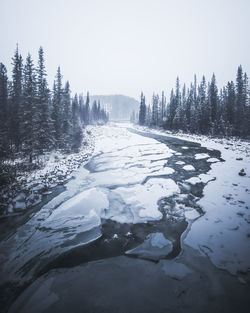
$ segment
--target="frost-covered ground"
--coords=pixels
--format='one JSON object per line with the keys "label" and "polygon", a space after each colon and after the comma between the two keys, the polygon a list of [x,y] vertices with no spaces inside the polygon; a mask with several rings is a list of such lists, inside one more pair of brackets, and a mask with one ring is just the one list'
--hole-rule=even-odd
{"label": "frost-covered ground", "polygon": [[[231,274],[237,274],[248,273],[250,269],[250,143],[246,141],[231,139],[214,139],[203,136],[199,136],[183,134],[173,135],[160,130],[149,130],[148,128],[136,127],[138,129],[156,134],[169,136],[175,138],[179,138],[199,143],[204,147],[221,151],[221,156],[226,162],[220,162],[215,158],[211,158],[206,154],[197,154],[194,158],[199,159],[205,158],[211,165],[211,170],[207,173],[206,178],[212,180],[205,187],[203,191],[203,197],[197,202],[206,213],[193,223],[188,230],[184,239],[184,244],[199,250],[202,253],[208,256],[217,267],[228,270]],[[192,184],[197,184],[201,181],[202,177],[195,175],[186,181]],[[244,276],[239,279],[244,282]]]}

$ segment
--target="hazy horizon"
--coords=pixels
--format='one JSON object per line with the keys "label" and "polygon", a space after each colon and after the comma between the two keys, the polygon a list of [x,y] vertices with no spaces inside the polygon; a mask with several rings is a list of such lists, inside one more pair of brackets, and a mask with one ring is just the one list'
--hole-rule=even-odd
{"label": "hazy horizon", "polygon": [[11,77],[11,62],[17,42],[23,58],[30,52],[36,64],[38,47],[43,46],[45,53],[46,67],[51,88],[58,64],[60,64],[64,81],[69,80],[72,92],[84,93],[88,91],[93,95],[108,95],[117,94],[126,95],[138,99],[142,90],[150,101],[153,92],[160,93],[163,89],[168,95],[171,88],[175,86],[176,77],[179,76],[181,83],[190,83],[195,73],[199,82],[204,73],[208,81],[215,72],[219,88],[230,80],[235,80],[237,67],[241,64],[248,75],[250,71],[249,49],[250,45],[249,38],[247,33],[250,25],[249,13],[250,9],[250,1],[245,0],[235,1],[218,0],[206,1],[192,0],[188,1],[140,0],[117,1],[113,0],[99,1],[101,0],[43,1],[25,0],[21,1],[13,0],[6,1],[0,0],[1,11],[4,13],[1,19],[0,33],[2,40],[0,61],[6,65],[8,70],[8,76]]}

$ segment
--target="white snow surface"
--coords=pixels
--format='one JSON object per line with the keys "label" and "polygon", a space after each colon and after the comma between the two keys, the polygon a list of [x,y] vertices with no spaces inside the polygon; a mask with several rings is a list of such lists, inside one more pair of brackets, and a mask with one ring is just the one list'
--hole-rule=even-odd
{"label": "white snow surface", "polygon": [[[237,139],[218,139],[180,133],[175,135],[159,130],[150,130],[147,128],[136,127],[141,131],[146,130],[146,131],[199,143],[204,147],[210,150],[217,150],[221,151],[221,156],[226,162],[219,162],[215,158],[206,160],[211,163],[211,169],[206,176],[198,177],[193,177],[187,181],[192,184],[206,180],[208,182],[203,191],[204,196],[197,202],[205,210],[205,214],[193,222],[183,241],[184,245],[190,246],[198,250],[203,254],[209,257],[212,262],[218,267],[226,270],[233,274],[240,272],[247,272],[250,268],[250,142]],[[242,168],[247,175],[240,177],[239,173]]]}
{"label": "white snow surface", "polygon": [[193,171],[196,169],[191,165],[186,165],[182,167],[184,168],[183,169],[187,171]]}
{"label": "white snow surface", "polygon": [[195,159],[198,160],[206,158],[209,158],[209,155],[205,153],[200,153],[195,155]]}
{"label": "white snow surface", "polygon": [[208,161],[207,162],[213,163],[218,162],[220,161],[216,158],[210,158],[206,160]]}
{"label": "white snow surface", "polygon": [[175,164],[180,165],[184,165],[186,163],[183,161],[178,161],[176,162],[175,163]]}

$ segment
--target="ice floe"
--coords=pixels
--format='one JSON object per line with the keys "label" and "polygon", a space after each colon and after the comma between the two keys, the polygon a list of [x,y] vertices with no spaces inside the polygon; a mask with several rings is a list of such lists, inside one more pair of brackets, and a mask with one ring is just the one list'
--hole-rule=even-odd
{"label": "ice floe", "polygon": [[198,160],[202,159],[209,158],[209,155],[206,153],[200,153],[195,155],[195,159]]}
{"label": "ice floe", "polygon": [[172,251],[173,247],[172,242],[165,238],[163,234],[161,233],[153,233],[148,235],[146,239],[142,244],[131,250],[126,251],[126,254],[130,255],[134,255],[141,258],[152,260],[156,261],[162,258],[164,258]]}
{"label": "ice floe", "polygon": [[183,169],[187,171],[195,171],[195,170],[194,166],[190,165],[187,165],[183,166]]}

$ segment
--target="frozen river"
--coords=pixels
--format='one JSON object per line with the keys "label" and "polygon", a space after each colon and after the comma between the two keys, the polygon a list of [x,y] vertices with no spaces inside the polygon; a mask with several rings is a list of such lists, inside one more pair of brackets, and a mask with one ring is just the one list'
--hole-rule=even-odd
{"label": "frozen river", "polygon": [[[140,259],[145,269],[153,265],[147,261],[161,262],[171,260],[182,252],[182,235],[187,231],[189,225],[205,213],[197,203],[201,197],[204,186],[211,178],[207,173],[212,162],[220,161],[220,151],[204,149],[199,144],[152,134],[143,134],[129,128],[125,125],[112,125],[101,127],[97,134],[94,154],[88,163],[74,173],[74,178],[65,185],[65,190],[35,213],[11,235],[0,243],[1,279],[4,286],[19,286],[28,285],[41,275],[58,268],[78,268],[77,266],[96,260],[105,260],[114,257],[116,262],[124,265],[126,258],[132,274]],[[25,312],[31,304],[25,300],[23,311],[18,303],[14,306],[13,311]],[[184,276],[192,271],[184,265],[180,271]],[[46,308],[58,300],[53,299],[48,291],[50,301]],[[40,312],[53,312],[53,304],[50,310]],[[92,312],[90,308],[83,312]],[[38,312],[36,307],[33,312]]]}

